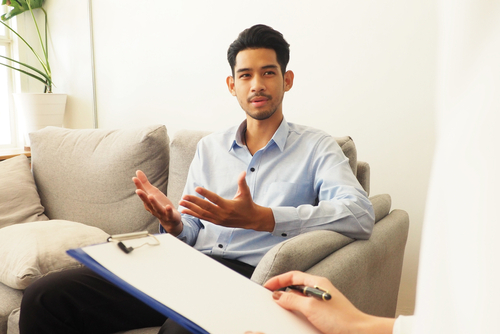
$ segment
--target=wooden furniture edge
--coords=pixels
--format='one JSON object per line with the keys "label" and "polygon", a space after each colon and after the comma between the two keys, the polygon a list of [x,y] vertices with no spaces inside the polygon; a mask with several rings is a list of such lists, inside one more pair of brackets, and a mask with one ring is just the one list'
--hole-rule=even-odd
{"label": "wooden furniture edge", "polygon": [[26,150],[22,148],[17,148],[19,149],[0,149],[0,161],[4,160],[23,154],[27,156],[27,157],[31,157],[31,152]]}

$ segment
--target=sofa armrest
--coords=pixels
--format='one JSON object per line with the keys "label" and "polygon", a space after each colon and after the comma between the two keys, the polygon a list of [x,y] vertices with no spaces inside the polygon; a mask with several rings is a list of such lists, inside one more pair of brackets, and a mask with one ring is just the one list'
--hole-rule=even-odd
{"label": "sofa armrest", "polygon": [[[281,243],[272,248],[261,260],[252,276],[252,280],[260,284],[262,284],[272,277],[291,270],[296,270],[305,271],[332,253],[354,241],[354,239],[349,238],[333,231],[321,230],[308,232],[295,237]],[[391,205],[391,197],[387,194],[382,194],[371,197],[370,200],[374,208],[376,222],[385,217],[389,213]]]}
{"label": "sofa armrest", "polygon": [[263,284],[272,277],[292,270],[296,270],[305,271],[309,268],[323,259],[330,254],[350,243],[355,240],[333,231],[319,230],[305,233],[292,238],[273,247],[263,258],[257,266],[251,278],[254,281],[259,284]]}
{"label": "sofa armrest", "polygon": [[327,257],[311,268],[307,272],[315,275],[327,277],[360,311],[379,316],[394,317],[395,315],[405,247],[409,228],[409,216],[404,210],[393,210],[390,214],[384,217],[375,225],[372,236],[369,240],[358,240],[345,246]]}
{"label": "sofa armrest", "polygon": [[358,161],[357,164],[357,171],[356,176],[359,182],[368,195],[370,194],[370,165],[366,162],[362,161]]}
{"label": "sofa armrest", "polygon": [[376,223],[372,235],[369,240],[355,240],[332,231],[321,230],[309,232],[295,237],[281,243],[272,248],[261,260],[252,276],[252,280],[259,284],[263,284],[272,277],[293,270],[297,270],[328,278],[354,305],[364,312],[375,315],[393,317],[395,314],[403,261],[404,252],[409,228],[409,216],[404,210],[394,210],[390,213],[391,205],[391,199],[388,193],[369,197],[374,207]]}
{"label": "sofa armrest", "polygon": [[392,202],[389,194],[381,194],[370,197],[369,199],[371,202],[374,209],[375,217],[375,223],[379,222],[382,219],[388,215],[390,211]]}

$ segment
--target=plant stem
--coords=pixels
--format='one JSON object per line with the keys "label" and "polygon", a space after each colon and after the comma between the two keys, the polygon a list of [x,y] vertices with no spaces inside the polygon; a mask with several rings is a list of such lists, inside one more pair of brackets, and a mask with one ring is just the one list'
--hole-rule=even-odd
{"label": "plant stem", "polygon": [[[17,35],[19,39],[23,41],[26,45],[33,53],[40,62],[44,68],[44,73],[38,70],[36,70],[32,67],[26,64],[22,63],[10,58],[3,56],[2,57],[10,61],[15,62],[19,64],[29,68],[41,74],[44,79],[32,74],[14,67],[1,63],[0,64],[18,71],[28,75],[44,83],[46,89],[50,85],[51,87],[52,83],[51,78],[49,73],[47,73],[46,68],[43,64],[43,62],[39,56],[27,41],[14,30],[7,24],[0,19],[0,23],[4,25],[8,29],[16,35]],[[51,88],[49,91],[51,92]]]}
{"label": "plant stem", "polygon": [[[15,67],[11,66],[6,64],[0,63],[0,65],[2,65],[12,69],[18,71],[31,77],[42,82],[45,86],[46,88],[48,80],[46,78],[45,80],[33,74]],[[9,59],[6,57],[0,56],[1,57]],[[11,59],[10,59],[11,61],[13,60]],[[22,65],[24,65],[23,63]]]}
{"label": "plant stem", "polygon": [[[44,51],[45,57],[45,63],[46,63],[49,74],[50,77],[51,75],[51,70],[49,62],[48,35],[48,27],[47,12],[41,7],[39,8],[43,11],[45,20],[44,24],[45,36],[45,47]],[[45,85],[44,92],[47,93],[52,93],[52,82],[47,82],[46,87]],[[40,42],[42,43],[41,39]],[[43,49],[43,44],[42,47]]]}
{"label": "plant stem", "polygon": [[[43,53],[45,58],[45,62],[41,61],[40,61],[45,70],[46,74],[47,72],[48,77],[51,77],[51,72],[49,63],[48,58],[47,39],[45,40],[45,44],[44,46],[43,40],[40,33],[39,27],[36,20],[35,16],[31,7],[31,1],[27,0],[27,4],[31,14],[33,21],[35,25],[38,36]],[[46,88],[48,88],[48,93],[51,93],[52,84],[51,82],[47,82]],[[47,18],[46,11],[42,8],[41,8],[45,15],[45,31],[47,28]],[[47,92],[47,89],[45,89],[45,92]]]}
{"label": "plant stem", "polygon": [[[2,55],[0,55],[0,58],[3,58],[10,61],[18,64],[22,66],[26,67],[35,72],[39,74],[41,74],[39,75],[45,79],[42,79],[46,81],[48,78],[46,74],[38,69],[29,65],[16,60]],[[7,64],[1,63],[0,64],[1,65],[9,66]],[[16,70],[18,69],[16,68],[15,68]]]}
{"label": "plant stem", "polygon": [[[42,51],[43,51],[43,60],[40,56],[27,41],[7,24],[1,20],[0,21],[3,25],[13,33],[29,48],[40,64],[42,66],[43,72],[35,68],[28,65],[4,56],[0,56],[0,57],[21,65],[37,73],[30,73],[24,70],[2,63],[0,65],[3,65],[28,75],[44,83],[44,93],[52,93],[52,84],[51,69],[49,64],[48,45],[48,25],[47,12],[42,8],[43,0],[40,4],[40,7],[35,7],[41,9],[44,14],[45,24],[44,28],[45,42],[43,39],[31,5],[31,0],[27,0],[26,2],[34,23]],[[22,11],[27,11],[24,7]],[[10,5],[9,0],[6,4]]]}

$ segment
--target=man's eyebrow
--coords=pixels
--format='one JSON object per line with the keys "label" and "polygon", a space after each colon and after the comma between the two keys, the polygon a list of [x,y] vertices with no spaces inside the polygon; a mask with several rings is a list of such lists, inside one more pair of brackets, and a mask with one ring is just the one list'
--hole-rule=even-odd
{"label": "man's eyebrow", "polygon": [[278,65],[274,65],[275,64],[271,65],[267,65],[262,67],[262,69],[277,69],[278,67]]}
{"label": "man's eyebrow", "polygon": [[[266,65],[260,68],[263,69],[277,69],[278,67],[278,65],[270,64],[271,65]],[[250,68],[242,68],[240,69],[239,69],[235,72],[239,73],[252,71],[252,69]]]}
{"label": "man's eyebrow", "polygon": [[238,73],[251,71],[251,69],[249,68],[240,68],[242,69],[238,69],[236,72]]}

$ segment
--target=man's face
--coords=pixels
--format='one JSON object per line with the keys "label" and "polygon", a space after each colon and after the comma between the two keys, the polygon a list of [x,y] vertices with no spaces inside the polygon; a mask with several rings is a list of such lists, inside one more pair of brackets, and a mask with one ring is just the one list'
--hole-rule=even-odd
{"label": "man's face", "polygon": [[236,62],[234,70],[234,77],[228,77],[227,80],[228,87],[232,95],[237,97],[239,103],[243,110],[252,118],[258,120],[264,120],[273,116],[281,118],[282,112],[282,102],[285,92],[291,88],[293,83],[293,72],[287,71],[284,77],[277,61],[275,50],[260,48],[258,49],[247,49],[239,52],[236,57]]}

